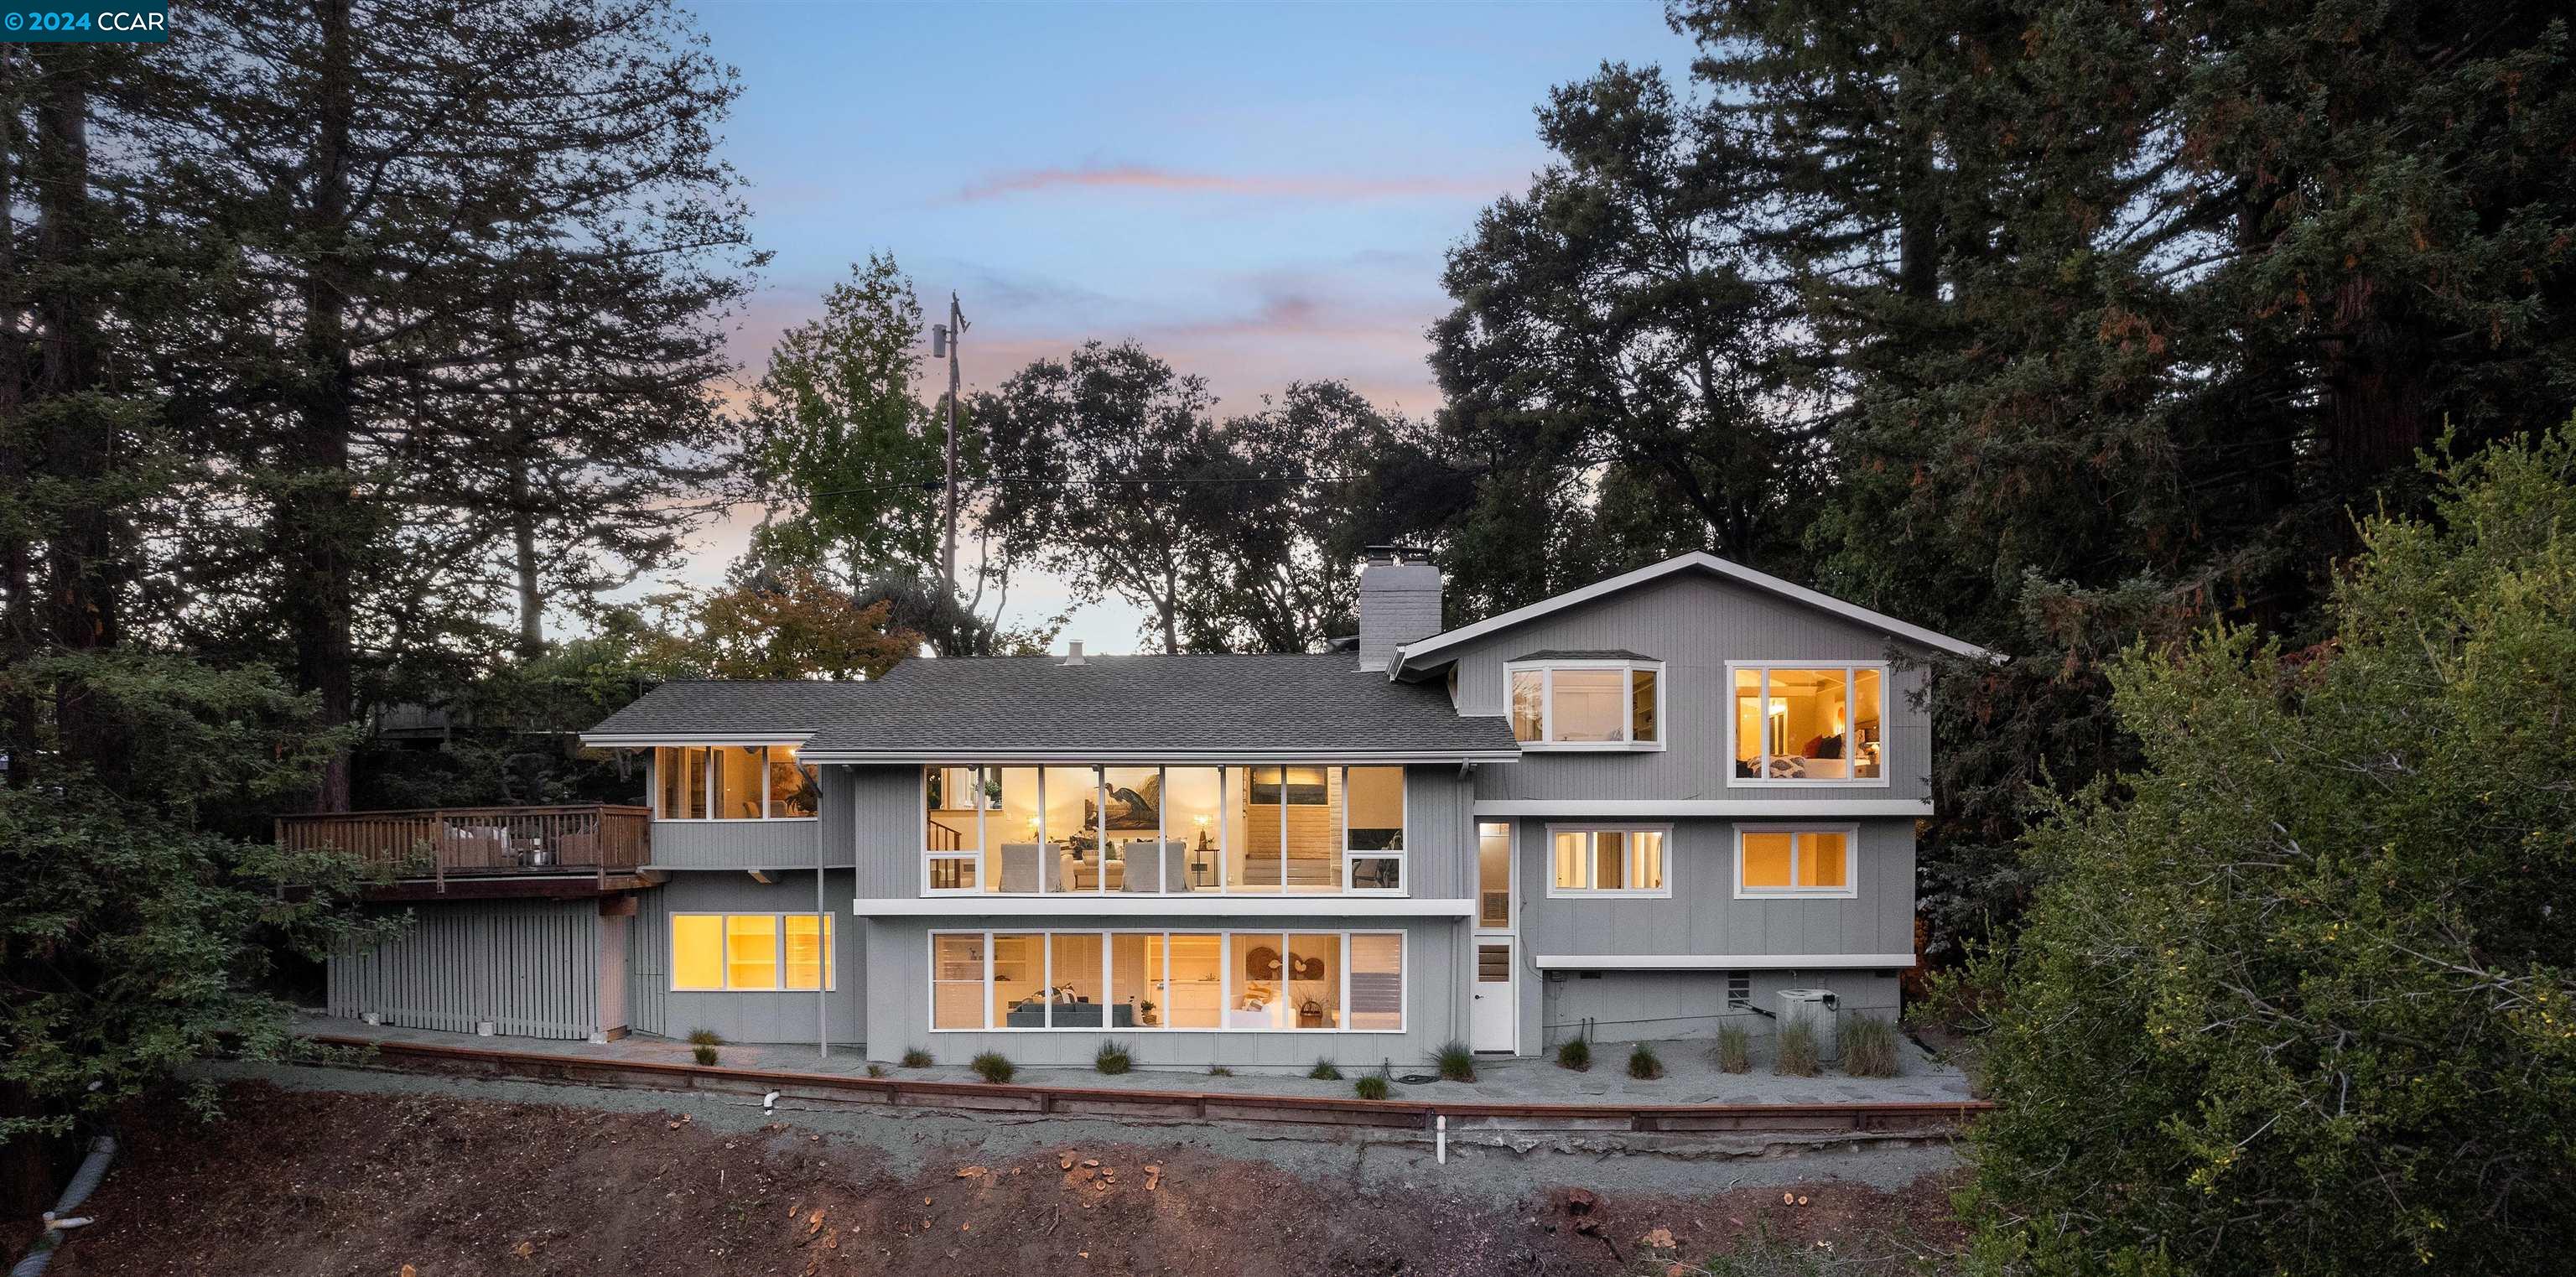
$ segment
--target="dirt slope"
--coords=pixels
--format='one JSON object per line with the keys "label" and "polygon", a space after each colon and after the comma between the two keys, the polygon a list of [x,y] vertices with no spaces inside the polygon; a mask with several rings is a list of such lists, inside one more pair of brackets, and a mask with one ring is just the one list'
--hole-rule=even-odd
{"label": "dirt slope", "polygon": [[[730,1136],[672,1116],[475,1100],[295,1092],[239,1083],[226,1099],[227,1120],[210,1127],[171,1110],[137,1116],[129,1151],[92,1205],[100,1222],[71,1245],[54,1271],[65,1276],[219,1273],[385,1277],[618,1273],[645,1275],[1123,1273],[1234,1274],[1565,1274],[1660,1270],[1659,1256],[1702,1256],[1753,1230],[1803,1246],[1825,1239],[1844,1257],[1948,1240],[1942,1181],[1923,1181],[1896,1195],[1837,1185],[1814,1189],[1806,1206],[1784,1205],[1776,1188],[1685,1199],[1608,1199],[1583,1214],[1568,1210],[1568,1186],[1539,1201],[1504,1203],[1301,1179],[1277,1167],[1169,1144],[1078,1148],[976,1162],[973,1150],[938,1150],[903,1177],[865,1140],[819,1136],[782,1124]],[[1640,1239],[1667,1228],[1676,1249],[1646,1253]]]}

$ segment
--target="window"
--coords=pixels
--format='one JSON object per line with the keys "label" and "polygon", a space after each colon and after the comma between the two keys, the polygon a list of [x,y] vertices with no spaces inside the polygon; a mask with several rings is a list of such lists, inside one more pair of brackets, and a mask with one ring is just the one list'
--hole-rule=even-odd
{"label": "window", "polygon": [[1855,897],[1855,879],[1856,827],[1825,828],[1737,827],[1737,897]]}
{"label": "window", "polygon": [[1885,783],[1885,666],[1845,664],[1829,666],[1731,666],[1734,708],[1730,718],[1735,780],[1747,783]]}
{"label": "window", "polygon": [[796,746],[722,745],[654,748],[658,820],[707,820],[814,819],[819,813],[819,780],[815,767],[798,762]]}
{"label": "window", "polygon": [[1478,824],[1478,928],[1509,930],[1512,926],[1511,871],[1512,829],[1508,823],[1490,822]]}
{"label": "window", "polygon": [[1548,749],[1662,749],[1662,664],[1637,657],[1512,662],[1506,666],[1507,701],[1514,738],[1529,747]]}
{"label": "window", "polygon": [[932,1030],[1084,1030],[1107,1031],[1215,1030],[1309,1032],[1403,1030],[1404,936],[1395,932],[1173,932],[1170,931],[936,932],[930,936]]}
{"label": "window", "polygon": [[1395,891],[1402,887],[1404,866],[1406,807],[1404,768],[1398,767],[1352,767],[1345,770],[1346,815],[1344,833],[1346,888],[1353,891]]}
{"label": "window", "polygon": [[836,987],[831,957],[834,929],[831,914],[723,914],[685,913],[670,916],[672,991],[789,991]]}
{"label": "window", "polygon": [[1401,766],[1270,765],[1233,767],[1077,766],[989,766],[946,764],[923,768],[921,842],[924,894],[984,892],[997,894],[1245,892],[1402,892],[1407,885],[1406,774]]}
{"label": "window", "polygon": [[1550,896],[1596,895],[1638,897],[1663,897],[1671,894],[1666,868],[1666,848],[1670,833],[1669,826],[1605,826],[1583,827],[1551,826],[1552,864]]}

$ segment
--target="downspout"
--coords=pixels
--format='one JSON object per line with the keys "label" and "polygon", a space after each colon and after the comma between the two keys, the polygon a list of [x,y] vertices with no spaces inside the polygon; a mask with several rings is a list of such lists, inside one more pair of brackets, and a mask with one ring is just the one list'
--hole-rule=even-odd
{"label": "downspout", "polygon": [[[817,997],[818,1025],[818,1051],[821,1058],[829,1060],[828,1028],[828,999],[837,957],[837,928],[830,925],[826,905],[825,871],[827,842],[822,833],[828,821],[818,820],[816,826],[817,836],[815,846],[817,939],[822,950],[818,967]],[[817,803],[828,802],[828,796],[818,792]],[[821,789],[819,768],[816,788]]]}

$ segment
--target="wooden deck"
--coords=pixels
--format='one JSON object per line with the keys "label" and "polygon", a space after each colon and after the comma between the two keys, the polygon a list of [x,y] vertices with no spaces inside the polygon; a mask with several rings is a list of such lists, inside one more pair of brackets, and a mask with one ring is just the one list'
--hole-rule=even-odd
{"label": "wooden deck", "polygon": [[337,850],[389,871],[394,883],[373,894],[387,898],[590,894],[632,889],[645,883],[639,869],[650,860],[650,811],[642,806],[582,804],[551,806],[423,809],[290,815],[276,818],[277,844],[292,850]]}

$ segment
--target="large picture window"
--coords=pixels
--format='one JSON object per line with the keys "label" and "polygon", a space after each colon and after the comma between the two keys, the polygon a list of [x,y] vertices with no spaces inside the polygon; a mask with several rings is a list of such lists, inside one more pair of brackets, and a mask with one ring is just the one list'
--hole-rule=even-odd
{"label": "large picture window", "polygon": [[1886,670],[1881,665],[1843,664],[1826,666],[1731,666],[1733,708],[1730,717],[1734,779],[1739,783],[1811,784],[1816,783],[1886,784],[1885,733]]}
{"label": "large picture window", "polygon": [[1517,661],[1506,664],[1507,702],[1513,735],[1527,749],[1662,749],[1663,684],[1661,663],[1622,655],[1585,659],[1570,657]]}
{"label": "large picture window", "polygon": [[798,762],[798,747],[786,745],[657,746],[654,751],[657,820],[709,820],[812,819],[819,814],[819,780],[815,767]]}
{"label": "large picture window", "polygon": [[1856,896],[1856,827],[1805,828],[1738,826],[1736,897],[1803,897],[1846,898]]}
{"label": "large picture window", "polygon": [[1672,894],[1667,862],[1670,826],[1551,826],[1552,867],[1549,896],[1556,896],[1664,897]]}
{"label": "large picture window", "polygon": [[1401,932],[1196,931],[1057,931],[1042,932],[935,932],[930,935],[932,1031],[1103,1030],[1123,1033],[1200,1030],[1307,1032],[1399,1032],[1405,1024],[1404,937]]}
{"label": "large picture window", "polygon": [[675,913],[670,918],[671,990],[676,991],[789,991],[836,987],[832,960],[833,915],[827,914],[745,914]]}
{"label": "large picture window", "polygon": [[925,894],[1403,892],[1407,862],[1406,785],[1403,767],[1318,765],[1041,767],[950,764],[923,769],[921,841]]}

